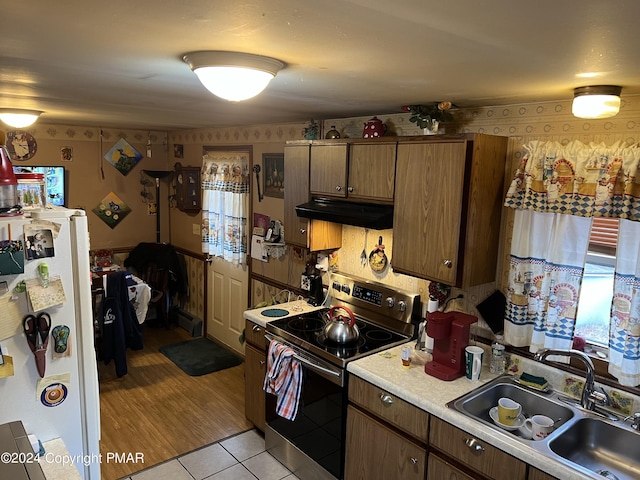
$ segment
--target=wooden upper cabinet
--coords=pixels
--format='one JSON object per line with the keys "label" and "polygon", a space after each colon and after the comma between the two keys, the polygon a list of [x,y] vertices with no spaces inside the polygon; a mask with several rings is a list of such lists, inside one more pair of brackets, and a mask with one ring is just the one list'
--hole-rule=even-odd
{"label": "wooden upper cabinet", "polygon": [[285,145],[284,154],[285,175],[284,218],[285,243],[296,245],[315,251],[340,248],[342,240],[342,226],[338,224],[316,220],[310,220],[296,216],[295,207],[310,200],[309,184],[310,174],[310,144]]}
{"label": "wooden upper cabinet", "polygon": [[295,210],[295,206],[308,202],[310,199],[309,188],[309,166],[310,144],[302,145],[287,145],[284,149],[284,167],[285,175],[284,184],[285,188],[284,201],[285,208],[284,213],[285,241],[287,243],[307,247],[307,219],[298,217]]}
{"label": "wooden upper cabinet", "polygon": [[310,166],[310,191],[312,195],[330,196],[343,198],[347,196],[347,177],[348,143],[332,143],[330,144],[315,144],[311,147]]}
{"label": "wooden upper cabinet", "polygon": [[348,143],[344,141],[331,143],[315,143],[311,145],[310,166],[310,193],[314,196],[345,198],[361,201],[367,201],[393,203],[395,172],[396,150],[396,141],[379,141],[366,143],[361,141],[351,139]]}
{"label": "wooden upper cabinet", "polygon": [[495,281],[502,205],[507,138],[478,134],[471,134],[444,138],[399,142],[397,156],[394,211],[394,244],[391,262],[394,271],[463,288]]}
{"label": "wooden upper cabinet", "polygon": [[396,142],[383,143],[377,142],[372,144],[356,143],[350,144],[347,192],[349,198],[371,201],[385,201],[392,202],[394,198],[394,190],[396,159]]}

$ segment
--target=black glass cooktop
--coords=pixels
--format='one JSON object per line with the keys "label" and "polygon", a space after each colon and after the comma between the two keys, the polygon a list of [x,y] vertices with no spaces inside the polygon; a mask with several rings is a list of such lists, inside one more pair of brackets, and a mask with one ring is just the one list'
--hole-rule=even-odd
{"label": "black glass cooktop", "polygon": [[356,324],[359,330],[358,339],[347,343],[336,343],[325,337],[324,333],[324,327],[329,320],[327,315],[328,309],[324,309],[296,316],[273,320],[267,323],[267,330],[279,335],[313,353],[321,353],[323,357],[334,356],[343,360],[356,358],[409,340],[407,336],[385,329],[356,317]]}

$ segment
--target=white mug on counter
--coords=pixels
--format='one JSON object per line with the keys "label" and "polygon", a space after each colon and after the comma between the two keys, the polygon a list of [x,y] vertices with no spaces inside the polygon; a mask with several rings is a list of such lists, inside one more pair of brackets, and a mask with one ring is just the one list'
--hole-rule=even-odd
{"label": "white mug on counter", "polygon": [[534,440],[542,440],[548,436],[554,429],[554,420],[544,415],[535,415],[526,419],[522,428],[524,428]]}
{"label": "white mug on counter", "polygon": [[465,349],[465,368],[466,378],[472,381],[479,381],[480,375],[482,368],[482,361],[484,352],[483,348],[476,346],[467,346]]}

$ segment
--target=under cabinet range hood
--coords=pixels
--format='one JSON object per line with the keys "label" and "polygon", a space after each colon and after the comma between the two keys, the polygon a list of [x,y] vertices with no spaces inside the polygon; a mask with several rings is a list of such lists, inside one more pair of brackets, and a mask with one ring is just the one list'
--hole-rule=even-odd
{"label": "under cabinet range hood", "polygon": [[385,229],[389,229],[393,227],[393,205],[359,203],[321,198],[315,198],[309,202],[295,207],[297,216],[310,219],[319,220],[379,230]]}

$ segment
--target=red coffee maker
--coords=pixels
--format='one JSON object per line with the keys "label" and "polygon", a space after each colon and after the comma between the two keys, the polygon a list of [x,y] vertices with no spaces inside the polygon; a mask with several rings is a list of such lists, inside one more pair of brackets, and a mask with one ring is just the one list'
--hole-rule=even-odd
{"label": "red coffee maker", "polygon": [[445,381],[450,381],[465,375],[464,351],[469,342],[470,326],[477,321],[477,317],[460,312],[433,312],[428,314],[427,329],[427,336],[434,338],[433,360],[425,364],[425,373]]}

